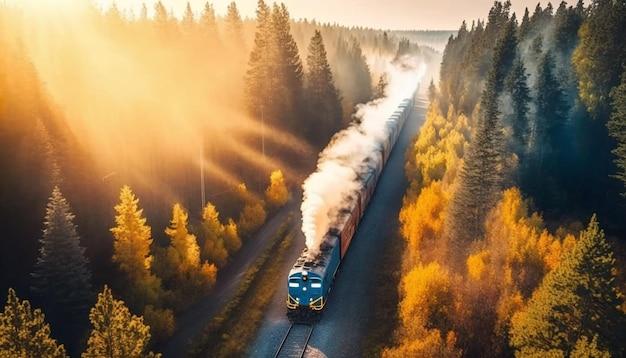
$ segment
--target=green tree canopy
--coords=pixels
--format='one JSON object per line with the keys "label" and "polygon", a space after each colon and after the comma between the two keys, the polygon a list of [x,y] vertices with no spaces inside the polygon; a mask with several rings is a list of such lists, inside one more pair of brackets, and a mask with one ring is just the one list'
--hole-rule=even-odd
{"label": "green tree canopy", "polygon": [[333,134],[340,130],[342,126],[343,116],[339,91],[335,87],[333,81],[333,76],[327,58],[326,50],[320,30],[315,30],[314,34],[310,41],[308,48],[308,53],[306,61],[307,65],[307,69],[305,85],[305,91],[309,109],[310,122],[308,124],[310,130],[312,139],[319,145],[326,145]]}
{"label": "green tree canopy", "polygon": [[[624,185],[626,188],[626,68],[623,73],[621,82],[619,86],[614,88],[611,93],[611,97],[613,101],[614,112],[612,113],[611,118],[607,124],[609,134],[617,141],[617,145],[612,152],[615,156],[614,161],[618,169],[618,173],[614,176],[619,179]],[[624,190],[621,195],[626,197],[626,190]]]}
{"label": "green tree canopy", "polygon": [[[486,88],[483,93],[480,107],[481,111],[479,122],[464,159],[463,165],[459,173],[459,186],[452,199],[447,217],[446,229],[449,238],[461,252],[467,249],[470,242],[483,237],[484,225],[487,214],[499,198],[501,187],[504,182],[503,160],[504,144],[503,131],[497,97],[495,72],[491,71]],[[462,256],[454,259],[465,260]]]}
{"label": "green tree canopy", "polygon": [[49,303],[49,308],[58,311],[70,314],[73,318],[86,314],[92,297],[91,284],[91,272],[88,266],[88,261],[84,254],[85,249],[80,246],[80,240],[73,222],[75,216],[71,212],[69,204],[63,196],[59,188],[55,186],[47,206],[43,234],[41,241],[40,256],[35,265],[32,275],[33,279],[32,290]]}
{"label": "green tree canopy", "polygon": [[[542,283],[530,300],[526,309],[516,314],[513,318],[510,332],[512,345],[520,356],[537,356],[557,353],[567,357],[578,347],[587,349],[592,341],[603,352],[609,352],[613,356],[620,356],[624,353],[623,338],[626,333],[626,317],[620,306],[623,301],[616,285],[614,274],[615,261],[611,247],[605,238],[594,215],[585,231],[581,232],[580,237],[573,250],[565,254],[560,265],[546,275]],[[585,339],[586,343],[580,340]]]}
{"label": "green tree canopy", "polygon": [[620,83],[621,74],[626,64],[626,4],[622,1],[597,0],[592,2],[589,16],[580,28],[578,44],[574,52],[572,60],[577,77],[580,97],[589,112],[595,117],[606,122],[611,111],[609,97],[611,89]]}

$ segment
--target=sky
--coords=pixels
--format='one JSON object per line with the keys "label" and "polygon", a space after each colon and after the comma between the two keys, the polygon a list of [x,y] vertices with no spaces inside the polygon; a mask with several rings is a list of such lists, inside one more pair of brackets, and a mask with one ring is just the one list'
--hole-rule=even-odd
{"label": "sky", "polygon": [[[463,20],[467,20],[468,26],[473,20],[486,18],[490,9],[494,2],[493,0],[282,0],[289,10],[291,17],[297,20],[306,18],[310,20],[314,19],[323,23],[329,22],[347,26],[358,26],[389,30],[458,30]],[[204,4],[207,0],[161,0],[167,9],[178,15],[184,11],[187,1],[191,4],[193,10],[198,14],[202,11]],[[539,0],[512,0],[512,8],[519,20],[522,16],[527,6],[531,15]],[[235,0],[242,17],[254,18],[257,0]],[[115,0],[120,9],[140,6],[144,1],[149,10],[153,9],[156,0]],[[228,4],[233,0],[208,0],[214,7],[218,15],[224,15]],[[107,7],[113,0],[93,0]],[[553,8],[557,8],[561,1],[553,1]],[[570,0],[568,5],[575,5],[576,0]],[[541,1],[542,7],[546,6],[548,1]],[[264,0],[269,4],[274,3],[270,0]],[[67,0],[55,0],[62,2]]]}

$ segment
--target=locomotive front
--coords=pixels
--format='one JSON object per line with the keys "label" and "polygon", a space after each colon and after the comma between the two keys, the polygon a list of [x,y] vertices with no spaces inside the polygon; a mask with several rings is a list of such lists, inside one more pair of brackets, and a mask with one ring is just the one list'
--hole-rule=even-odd
{"label": "locomotive front", "polygon": [[287,308],[294,310],[299,308],[303,308],[313,310],[321,310],[325,304],[324,295],[322,289],[322,278],[314,272],[304,269],[292,271],[289,276],[288,285],[288,293]]}
{"label": "locomotive front", "polygon": [[317,254],[311,257],[306,249],[301,255],[294,265],[289,274],[288,281],[288,288],[287,305],[290,317],[295,318],[306,318],[308,314],[314,311],[321,311],[326,304],[327,296],[340,260],[340,250],[338,237],[331,235],[327,235]]}

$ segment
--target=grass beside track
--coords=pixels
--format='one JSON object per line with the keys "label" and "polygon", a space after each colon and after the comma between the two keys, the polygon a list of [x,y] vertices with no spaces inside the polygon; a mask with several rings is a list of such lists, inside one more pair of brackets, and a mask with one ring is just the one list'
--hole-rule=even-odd
{"label": "grass beside track", "polygon": [[188,357],[239,357],[244,356],[248,343],[252,341],[262,321],[263,316],[276,290],[276,279],[283,265],[285,254],[291,245],[295,233],[291,230],[292,216],[289,216],[280,226],[267,249],[247,271],[245,277],[242,281],[234,298],[216,315],[192,344],[188,352]]}
{"label": "grass beside track", "polygon": [[384,348],[393,346],[394,332],[399,324],[399,319],[397,311],[400,297],[399,296],[398,287],[401,276],[401,270],[403,253],[405,248],[405,242],[399,233],[395,233],[390,239],[390,243],[381,259],[381,263],[379,267],[376,271],[374,297],[374,306],[375,308],[373,318],[366,330],[364,341],[363,351],[364,357],[380,357]]}

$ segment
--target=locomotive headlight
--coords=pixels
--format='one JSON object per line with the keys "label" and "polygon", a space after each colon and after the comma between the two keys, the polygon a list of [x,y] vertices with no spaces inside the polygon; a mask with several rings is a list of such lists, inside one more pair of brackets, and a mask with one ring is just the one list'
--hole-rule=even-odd
{"label": "locomotive headlight", "polygon": [[320,288],[322,287],[321,283],[312,283],[311,286],[311,288]]}
{"label": "locomotive headlight", "polygon": [[299,283],[289,282],[289,287],[297,287],[295,288],[299,287]]}
{"label": "locomotive headlight", "polygon": [[302,290],[305,291],[307,290],[307,287],[303,287]]}

